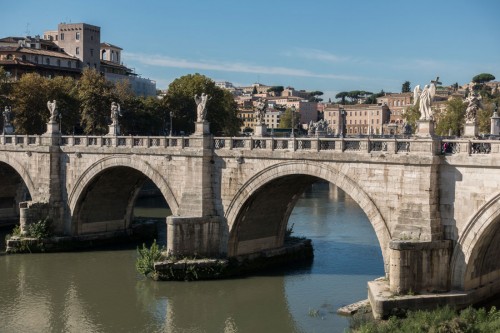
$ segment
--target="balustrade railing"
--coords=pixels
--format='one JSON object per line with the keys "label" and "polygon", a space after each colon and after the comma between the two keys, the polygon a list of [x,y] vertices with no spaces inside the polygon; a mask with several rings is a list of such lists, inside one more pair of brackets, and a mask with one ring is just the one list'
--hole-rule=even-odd
{"label": "balustrade railing", "polygon": [[[430,140],[416,140],[405,138],[346,138],[288,137],[284,138],[272,137],[214,137],[212,143],[214,150],[284,150],[293,151],[367,153],[424,154],[434,154],[451,155],[460,154],[477,155],[500,154],[500,140],[458,139],[442,139],[434,140],[434,144],[429,145]],[[161,137],[139,136],[88,136],[62,135],[60,139],[60,146],[143,148],[171,148],[180,149],[201,147],[200,143],[195,142],[201,138],[185,137]],[[26,146],[37,146],[42,145],[43,136],[37,135],[2,135],[0,137],[0,145]],[[437,147],[437,152],[429,150]]]}

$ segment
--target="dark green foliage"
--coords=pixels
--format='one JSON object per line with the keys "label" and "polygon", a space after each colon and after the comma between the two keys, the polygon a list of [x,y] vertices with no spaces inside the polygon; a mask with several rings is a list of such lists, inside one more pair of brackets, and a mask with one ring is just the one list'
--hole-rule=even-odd
{"label": "dark green foliage", "polygon": [[411,91],[410,83],[409,81],[405,81],[402,85],[402,89],[401,91],[402,93],[406,93]]}
{"label": "dark green foliage", "polygon": [[434,116],[436,123],[436,133],[439,135],[445,136],[449,134],[451,129],[452,135],[458,135],[462,130],[463,126],[465,122],[465,112],[468,105],[459,98],[454,98],[446,102],[446,112],[436,112]]}
{"label": "dark green foliage", "polygon": [[270,88],[266,91],[269,92],[274,92],[275,94],[275,96],[281,96],[281,93],[284,91],[284,87],[282,86],[274,86]]}
{"label": "dark green foliage", "polygon": [[166,109],[173,112],[174,116],[174,129],[177,131],[183,131],[191,134],[194,130],[194,124],[197,118],[194,96],[204,93],[208,94],[210,98],[206,104],[207,112],[207,119],[210,123],[211,132],[217,135],[235,135],[240,131],[241,121],[237,116],[237,106],[230,92],[219,88],[215,86],[215,82],[209,78],[199,74],[189,74],[176,79],[169,86],[164,105]]}
{"label": "dark green foliage", "polygon": [[500,331],[500,312],[494,307],[488,311],[483,308],[477,310],[470,307],[458,313],[454,310],[448,307],[444,307],[431,311],[409,311],[404,319],[393,317],[386,321],[366,320],[366,317],[362,320],[352,319],[350,326],[350,332],[357,333],[397,333],[487,333]]}
{"label": "dark green foliage", "polygon": [[482,73],[473,77],[472,80],[473,82],[481,84],[494,80],[495,80],[495,76],[491,74],[487,73]]}
{"label": "dark green foliage", "polygon": [[41,220],[28,226],[26,232],[26,236],[29,237],[37,238],[38,239],[49,238],[52,234],[51,220],[48,218],[43,219],[45,220]]}
{"label": "dark green foliage", "polygon": [[149,249],[144,243],[142,248],[137,248],[138,257],[136,261],[136,270],[141,274],[147,277],[154,277],[155,271],[154,267],[154,263],[160,260],[162,256],[162,249],[158,245],[155,240]]}
{"label": "dark green foliage", "polygon": [[412,129],[412,133],[415,133],[415,131],[417,124],[417,122],[421,116],[418,105],[419,104],[408,107],[403,114],[403,117],[406,123],[410,125]]}

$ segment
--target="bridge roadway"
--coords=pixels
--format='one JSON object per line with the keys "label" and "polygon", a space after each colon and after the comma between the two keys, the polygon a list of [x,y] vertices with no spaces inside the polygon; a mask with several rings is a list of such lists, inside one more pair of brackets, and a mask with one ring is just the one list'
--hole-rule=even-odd
{"label": "bridge roadway", "polygon": [[500,141],[470,140],[447,140],[436,138],[295,138],[215,137],[208,135],[196,135],[185,137],[86,136],[66,136],[54,133],[40,136],[0,135],[0,219],[19,219],[22,228],[47,215],[51,217],[57,234],[72,236],[128,230],[132,219],[134,201],[143,183],[148,179],[154,182],[165,198],[173,213],[167,220],[168,250],[178,254],[195,254],[209,256],[232,256],[257,252],[282,246],[289,216],[301,193],[313,182],[324,180],[335,184],[352,197],[365,212],[378,238],[384,259],[388,287],[392,293],[461,291],[468,295],[467,302],[474,302],[500,290]]}

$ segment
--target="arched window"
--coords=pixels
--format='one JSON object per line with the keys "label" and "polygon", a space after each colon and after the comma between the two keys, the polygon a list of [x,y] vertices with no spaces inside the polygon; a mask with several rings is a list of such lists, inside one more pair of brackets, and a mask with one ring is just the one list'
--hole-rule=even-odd
{"label": "arched window", "polygon": [[13,58],[12,54],[8,54],[7,56],[7,60],[12,60]]}
{"label": "arched window", "polygon": [[101,55],[101,59],[103,60],[107,60],[106,57],[106,50],[102,50]]}

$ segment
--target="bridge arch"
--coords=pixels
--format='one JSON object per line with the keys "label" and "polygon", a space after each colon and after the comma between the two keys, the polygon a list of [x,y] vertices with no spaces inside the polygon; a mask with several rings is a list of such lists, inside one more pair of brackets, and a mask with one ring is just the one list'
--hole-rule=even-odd
{"label": "bridge arch", "polygon": [[[148,162],[136,157],[122,156],[108,156],[97,161],[87,168],[83,174],[76,181],[68,197],[68,207],[71,214],[72,226],[72,233],[82,233],[81,226],[82,220],[89,218],[90,214],[82,214],[87,209],[92,209],[92,204],[99,203],[103,207],[111,209],[120,202],[116,210],[123,209],[127,210],[126,214],[131,215],[131,209],[138,193],[142,185],[148,178],[158,187],[169,206],[173,214],[176,215],[179,207],[178,203],[166,180],[160,172],[152,167]],[[109,191],[115,187],[116,191]],[[109,215],[114,213],[108,211]]]}
{"label": "bridge arch", "polygon": [[498,259],[500,251],[500,192],[492,197],[472,216],[457,242],[454,249],[451,262],[451,277],[452,287],[456,289],[469,290],[485,285],[498,279],[500,275],[500,262]]}
{"label": "bridge arch", "polygon": [[[373,227],[381,247],[387,272],[389,259],[386,254],[391,237],[390,230],[377,207],[365,191],[354,181],[340,171],[321,163],[306,161],[287,161],[265,168],[250,179],[240,188],[226,210],[226,218],[228,222],[229,234],[228,252],[230,256],[262,250],[267,248],[282,246],[288,219],[301,193],[311,184],[318,180],[324,180],[334,184],[344,191],[357,203],[367,216]],[[250,216],[250,206],[254,212],[264,208],[281,215],[278,221],[274,221],[274,226],[268,225],[264,227],[276,228],[277,236],[273,239],[262,239],[250,246],[244,245],[241,234],[244,224],[255,223],[258,218],[263,216]],[[276,195],[278,191],[287,192],[280,200]],[[265,206],[263,197],[274,200]],[[259,212],[263,214],[268,212]]]}
{"label": "bridge arch", "polygon": [[6,154],[0,154],[0,163],[4,163],[16,171],[19,176],[20,176],[27,188],[32,197],[36,195],[35,186],[31,178],[29,173],[23,165],[10,155]]}

